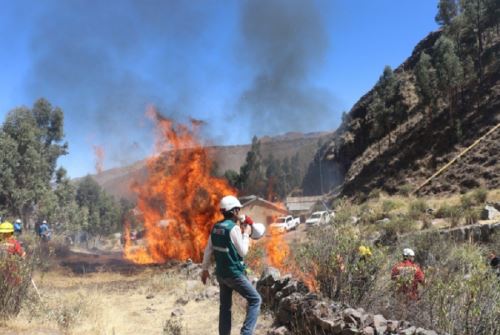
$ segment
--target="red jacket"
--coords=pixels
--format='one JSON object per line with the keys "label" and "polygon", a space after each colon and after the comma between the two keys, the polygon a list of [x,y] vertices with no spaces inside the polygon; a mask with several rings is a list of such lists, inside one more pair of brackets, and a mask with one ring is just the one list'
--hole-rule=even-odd
{"label": "red jacket", "polygon": [[3,242],[2,241],[3,246],[10,255],[17,255],[22,257],[24,255],[24,251],[21,245],[16,239],[11,237]]}
{"label": "red jacket", "polygon": [[424,274],[420,267],[416,264],[410,260],[405,260],[393,266],[391,273],[391,279],[397,282],[398,292],[406,294],[409,298],[414,299],[418,299],[418,284],[424,284]]}
{"label": "red jacket", "polygon": [[[3,279],[7,283],[12,286],[17,286],[21,283],[22,279],[19,269],[14,259],[8,259],[0,264],[0,275]],[[0,248],[4,250],[9,255],[13,255],[21,257],[24,257],[24,251],[20,243],[12,237],[0,242]]]}

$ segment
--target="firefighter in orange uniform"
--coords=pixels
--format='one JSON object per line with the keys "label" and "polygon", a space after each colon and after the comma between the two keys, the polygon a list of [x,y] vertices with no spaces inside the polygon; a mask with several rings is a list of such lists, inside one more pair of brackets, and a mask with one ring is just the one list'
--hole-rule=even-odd
{"label": "firefighter in orange uniform", "polygon": [[391,278],[396,284],[397,292],[403,294],[411,300],[419,300],[418,284],[424,285],[424,274],[420,267],[414,262],[415,254],[413,250],[406,247],[403,251],[403,261],[395,265],[392,269],[391,274]]}
{"label": "firefighter in orange uniform", "polygon": [[6,221],[0,224],[0,254],[2,261],[0,265],[0,269],[3,280],[11,285],[15,286],[20,285],[21,279],[16,262],[14,258],[24,258],[26,254],[21,245],[13,236],[14,232],[14,227],[12,223]]}

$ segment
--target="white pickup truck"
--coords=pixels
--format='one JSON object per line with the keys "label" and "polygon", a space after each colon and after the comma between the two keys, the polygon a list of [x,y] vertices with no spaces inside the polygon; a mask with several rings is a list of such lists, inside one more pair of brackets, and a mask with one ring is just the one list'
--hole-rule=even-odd
{"label": "white pickup truck", "polygon": [[278,217],[275,222],[273,222],[270,226],[270,232],[276,232],[283,233],[297,228],[297,227],[300,223],[300,218],[293,218],[293,216],[289,215],[288,216]]}
{"label": "white pickup truck", "polygon": [[307,227],[319,225],[323,225],[329,223],[331,219],[335,216],[334,212],[323,211],[320,211],[312,213],[311,217],[307,219],[305,223]]}

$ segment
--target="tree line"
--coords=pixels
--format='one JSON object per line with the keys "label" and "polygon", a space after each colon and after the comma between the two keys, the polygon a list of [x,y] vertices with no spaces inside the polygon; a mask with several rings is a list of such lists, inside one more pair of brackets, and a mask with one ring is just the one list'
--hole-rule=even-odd
{"label": "tree line", "polygon": [[245,162],[240,168],[239,173],[233,170],[229,170],[225,171],[224,176],[229,182],[229,183],[240,191],[240,195],[256,195],[271,201],[283,200],[289,194],[300,186],[302,173],[300,166],[299,152],[290,158],[286,157],[281,160],[277,158],[271,153],[265,158],[262,157],[260,140],[255,136],[253,136],[251,147],[246,156]]}
{"label": "tree line", "polygon": [[[369,136],[371,141],[379,141],[378,150],[380,155],[381,138],[386,137],[389,145],[392,141],[391,132],[407,120],[411,112],[405,94],[413,85],[429,124],[440,111],[447,110],[449,123],[456,128],[456,140],[462,132],[460,121],[461,112],[469,108],[476,108],[478,103],[478,91],[482,86],[487,65],[495,62],[499,52],[486,53],[486,47],[492,45],[499,36],[500,2],[496,0],[439,0],[438,10],[435,20],[441,27],[441,33],[431,49],[421,52],[416,65],[411,73],[403,70],[396,73],[390,66],[386,66],[376,85],[367,107],[371,120]],[[347,114],[343,118],[344,125],[350,121]]]}
{"label": "tree line", "polygon": [[68,144],[64,139],[64,113],[60,108],[54,107],[45,99],[41,98],[35,102],[32,108],[22,107],[16,108],[9,112],[0,128],[0,214],[5,218],[21,218],[25,225],[41,220],[47,220],[54,229],[61,231],[85,231],[94,236],[101,236],[121,229],[122,218],[134,206],[126,200],[118,200],[107,194],[89,175],[78,182],[71,181],[64,167],[58,167],[57,159],[68,153]]}

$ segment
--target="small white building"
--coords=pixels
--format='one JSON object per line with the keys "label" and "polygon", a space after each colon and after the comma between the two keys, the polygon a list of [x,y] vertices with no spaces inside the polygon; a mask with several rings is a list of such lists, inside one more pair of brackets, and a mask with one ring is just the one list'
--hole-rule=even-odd
{"label": "small white building", "polygon": [[254,222],[269,224],[273,222],[276,217],[287,215],[289,214],[287,209],[279,204],[276,204],[254,195],[249,196],[241,197],[239,199],[242,205],[242,213],[248,215],[252,218]]}
{"label": "small white building", "polygon": [[306,217],[310,215],[314,210],[317,205],[323,206],[322,201],[323,203],[323,196],[304,196],[302,197],[287,197],[285,203],[287,209],[293,216],[297,216],[301,217],[301,222],[305,222]]}

